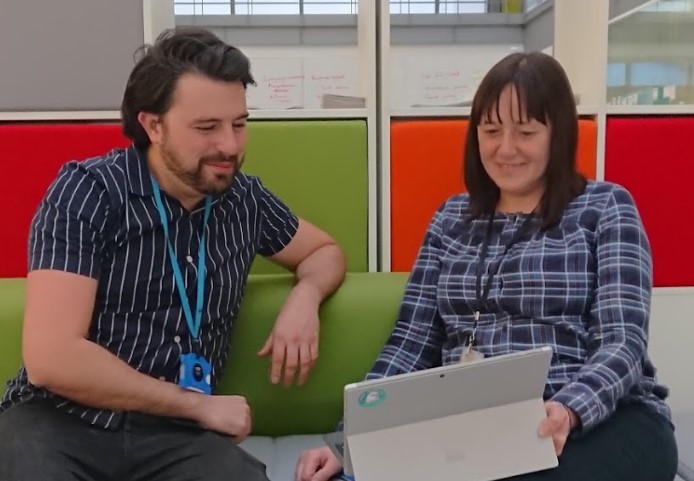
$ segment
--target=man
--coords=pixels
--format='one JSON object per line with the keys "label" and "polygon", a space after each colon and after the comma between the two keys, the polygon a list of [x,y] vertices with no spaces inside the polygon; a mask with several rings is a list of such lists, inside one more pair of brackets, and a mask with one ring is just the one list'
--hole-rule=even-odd
{"label": "man", "polygon": [[236,445],[250,433],[250,408],[242,396],[210,395],[223,370],[230,335],[253,258],[258,253],[295,272],[296,283],[259,355],[272,357],[271,382],[304,383],[318,355],[319,304],[342,282],[345,269],[343,254],[330,236],[296,216],[255,178],[240,172],[247,134],[246,86],[253,83],[246,56],[200,28],[166,30],[139,60],[128,80],[122,105],[123,132],[134,141],[131,148],[114,150],[103,157],[65,164],[39,208],[31,226],[30,256],[23,338],[24,367],[9,385],[0,408],[0,480],[154,480],[159,479],[266,480],[263,466]]}

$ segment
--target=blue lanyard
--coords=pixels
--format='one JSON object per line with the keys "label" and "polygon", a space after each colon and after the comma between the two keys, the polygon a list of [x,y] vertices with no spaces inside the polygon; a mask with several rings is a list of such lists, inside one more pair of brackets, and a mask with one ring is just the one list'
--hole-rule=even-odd
{"label": "blue lanyard", "polygon": [[168,221],[161,197],[160,189],[154,177],[151,177],[155,200],[167,241],[170,262],[174,273],[175,283],[177,287],[187,324],[190,332],[194,340],[199,340],[199,334],[201,323],[203,308],[205,269],[206,245],[206,226],[208,222],[211,206],[211,199],[208,195],[205,200],[205,208],[198,257],[197,280],[197,294],[195,320],[193,318],[182,274],[176,258],[174,249],[170,240]]}

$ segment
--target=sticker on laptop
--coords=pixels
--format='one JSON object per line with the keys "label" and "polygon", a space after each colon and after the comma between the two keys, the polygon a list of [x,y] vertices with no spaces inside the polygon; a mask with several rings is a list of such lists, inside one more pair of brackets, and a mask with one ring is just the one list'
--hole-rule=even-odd
{"label": "sticker on laptop", "polygon": [[380,405],[384,402],[386,395],[385,391],[382,389],[376,389],[372,390],[361,392],[361,394],[358,401],[360,406],[366,408],[374,408]]}

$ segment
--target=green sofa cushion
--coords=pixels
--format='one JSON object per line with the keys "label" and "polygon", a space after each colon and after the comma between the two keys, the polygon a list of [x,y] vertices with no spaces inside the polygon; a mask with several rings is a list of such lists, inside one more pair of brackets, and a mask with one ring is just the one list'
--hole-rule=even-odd
{"label": "green sofa cushion", "polygon": [[[401,300],[407,275],[398,273],[350,273],[341,287],[321,308],[320,359],[305,386],[284,387],[270,384],[269,379],[270,360],[256,355],[269,333],[276,317],[293,284],[293,277],[289,275],[251,275],[232,339],[231,352],[225,373],[217,389],[217,393],[240,394],[247,397],[253,412],[253,434],[274,437],[291,434],[323,433],[333,430],[343,414],[343,385],[362,379],[371,367],[393,328]],[[4,381],[15,375],[20,365],[21,330],[25,279],[0,279],[0,379]]]}
{"label": "green sofa cushion", "polygon": [[5,381],[16,375],[21,363],[21,333],[24,308],[25,288],[25,279],[0,279],[0,387],[4,387]]}
{"label": "green sofa cushion", "polygon": [[321,328],[319,361],[305,386],[287,388],[269,383],[270,360],[258,359],[255,353],[260,349],[270,331],[277,314],[292,285],[292,279],[287,276],[255,276],[250,279],[247,293],[242,306],[232,343],[232,359],[221,385],[221,391],[243,394],[248,398],[254,412],[254,434],[275,436],[291,434],[328,432],[334,429],[343,414],[343,385],[363,379],[383,347],[394,326],[406,279],[404,274],[368,273],[350,273],[337,293],[324,304],[321,310]]}
{"label": "green sofa cushion", "polygon": [[[348,271],[365,273],[368,269],[367,257],[368,191],[367,160],[367,131],[366,122],[362,120],[310,120],[254,121],[249,123],[249,137],[243,169],[247,173],[259,176],[265,185],[286,202],[295,213],[320,227],[334,237],[344,250],[347,257]],[[259,256],[251,269],[253,274],[282,273],[282,269]]]}

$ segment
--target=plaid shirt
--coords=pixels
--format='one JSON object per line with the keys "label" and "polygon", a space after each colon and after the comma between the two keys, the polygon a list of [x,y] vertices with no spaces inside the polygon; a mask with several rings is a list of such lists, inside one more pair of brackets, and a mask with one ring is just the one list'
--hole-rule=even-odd
{"label": "plaid shirt", "polygon": [[488,357],[550,345],[554,350],[544,397],[564,404],[576,412],[585,431],[606,419],[622,401],[644,403],[669,421],[670,411],[664,400],[669,390],[656,383],[654,367],[647,355],[648,329],[652,280],[652,268],[649,244],[632,197],[623,187],[603,182],[589,182],[585,191],[569,204],[559,225],[543,233],[534,228],[504,252],[514,234],[529,215],[496,214],[482,276],[482,285],[486,285],[491,265],[499,268],[490,287],[486,308],[480,307],[476,293],[477,270],[480,259],[480,247],[486,237],[489,218],[470,220],[466,214],[469,204],[468,194],[453,196],[434,214],[409,279],[396,326],[385,347],[367,378],[374,379],[458,362],[474,324],[474,312],[480,308],[481,313],[475,335],[475,348]]}

